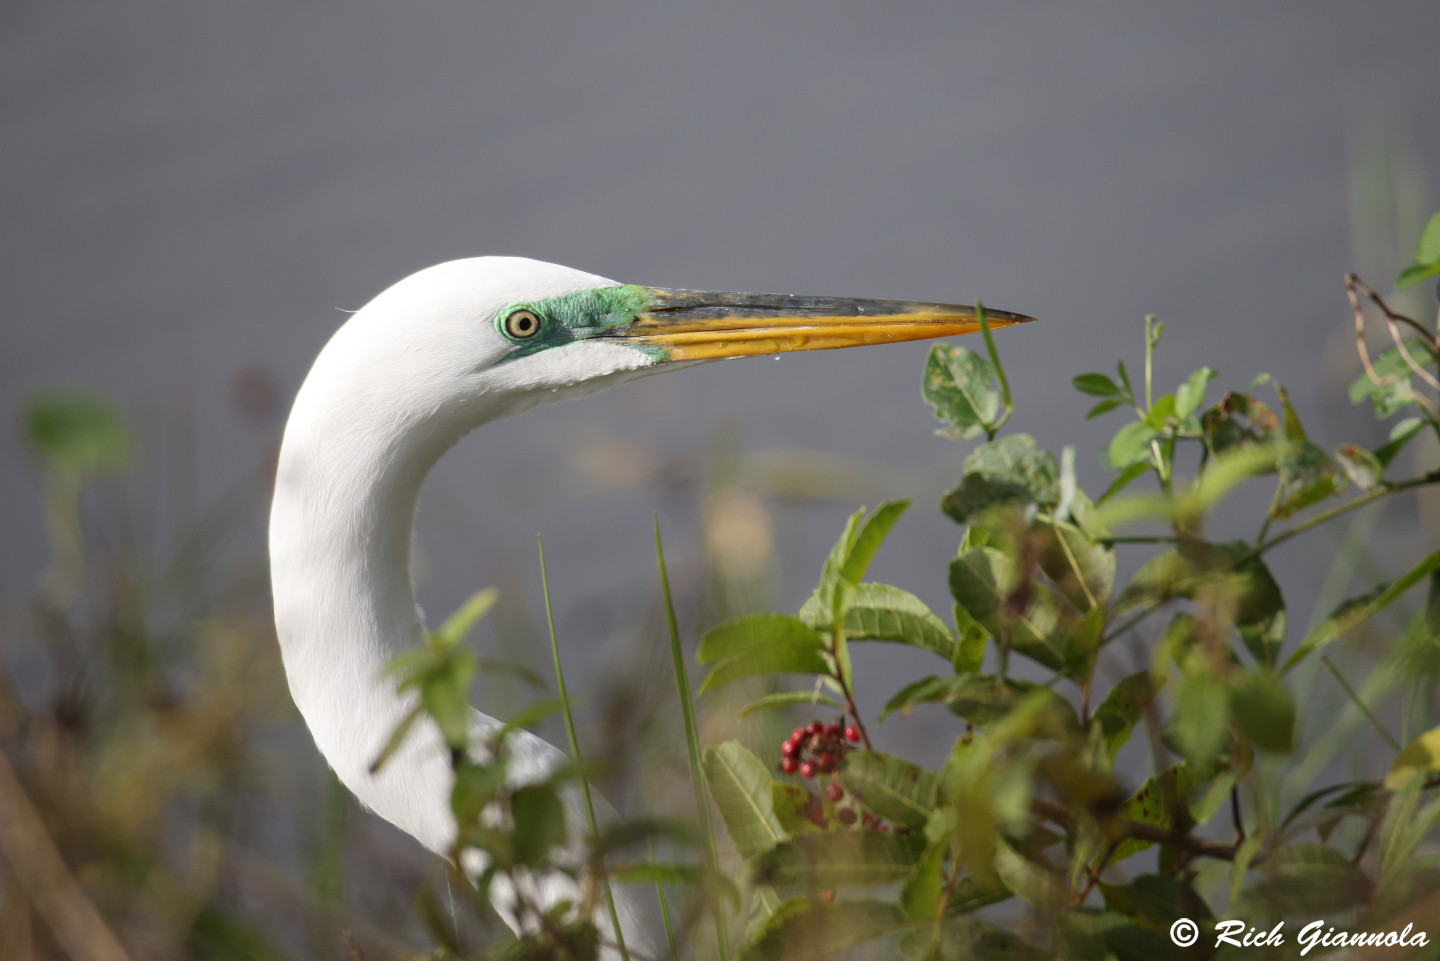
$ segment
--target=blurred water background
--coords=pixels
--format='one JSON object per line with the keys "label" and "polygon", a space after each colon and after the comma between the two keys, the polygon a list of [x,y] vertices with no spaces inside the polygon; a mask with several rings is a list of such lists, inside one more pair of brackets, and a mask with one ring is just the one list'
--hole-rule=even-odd
{"label": "blurred water background", "polygon": [[[1211,397],[1266,370],[1288,387],[1313,436],[1375,445],[1386,430],[1342,395],[1357,370],[1341,276],[1351,268],[1385,292],[1440,194],[1439,7],[1431,2],[1208,4],[801,3],[429,4],[302,2],[211,5],[13,2],[0,9],[0,290],[0,409],[11,413],[37,388],[75,387],[114,399],[135,427],[134,471],[86,489],[82,517],[94,545],[91,579],[122,569],[137,584],[137,630],[173,640],[180,663],[217,693],[254,667],[256,699],[235,704],[258,760],[243,788],[212,780],[203,797],[241,797],[248,868],[209,882],[232,903],[262,903],[292,951],[343,957],[329,936],[299,937],[329,896],[376,957],[414,938],[407,897],[429,862],[372,818],[349,818],[275,678],[267,616],[263,536],[268,474],[288,404],[315,354],[344,317],[397,278],[438,261],[482,254],[524,254],[639,284],[989,303],[1042,321],[997,335],[1019,406],[1013,425],[1051,449],[1077,444],[1081,485],[1096,493],[1108,483],[1094,455],[1120,422],[1086,422],[1070,376],[1140,359],[1143,314],[1167,321],[1156,377],[1168,389],[1201,363],[1220,370]],[[436,617],[486,583],[502,588],[502,606],[477,643],[540,666],[535,533],[545,535],[561,641],[595,754],[670,723],[651,718],[668,697],[646,683],[658,649],[650,517],[658,511],[685,598],[690,641],[722,612],[801,603],[847,513],[888,496],[916,498],[871,572],[949,611],[944,572],[960,531],[933,507],[970,447],[940,438],[918,392],[926,344],[729,362],[655,378],[486,427],[446,457],[426,487],[419,519],[420,601]],[[15,430],[0,433],[0,599],[6,606],[3,660],[19,698],[35,710],[63,702],[68,683],[26,607],[49,556],[41,470]],[[1352,577],[1363,584],[1440,539],[1440,505],[1408,497],[1371,518],[1385,544]],[[1335,555],[1324,534],[1275,552],[1296,628],[1307,624]],[[946,749],[955,718],[923,711],[880,728],[880,743],[929,762]],[[863,650],[861,705],[872,710],[921,667],[923,653]],[[497,685],[481,694],[492,713],[529,695]],[[1433,286],[1396,303],[1433,317]],[[193,666],[231,651],[247,669]],[[1433,444],[1414,448],[1420,464],[1440,461]],[[640,792],[611,785],[622,806]]]}

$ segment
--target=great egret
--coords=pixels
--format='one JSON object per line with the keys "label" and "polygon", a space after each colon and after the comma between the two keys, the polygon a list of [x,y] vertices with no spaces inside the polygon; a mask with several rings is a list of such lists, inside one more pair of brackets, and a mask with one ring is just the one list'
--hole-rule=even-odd
{"label": "great egret", "polygon": [[[368,768],[411,705],[380,672],[397,653],[422,643],[424,626],[411,584],[412,522],[423,480],[441,455],[476,426],[547,401],[580,396],[654,372],[730,357],[903,341],[971,333],[979,328],[973,308],[925,303],[705,292],[624,285],[572,269],[521,258],[485,257],[440,264],[399,281],[347,320],[321,351],[297,396],[282,439],[269,532],[275,619],[290,689],[319,749],[342,782],[369,808],[438,853],[453,842],[448,753],[434,727],[419,732],[375,775]],[[513,743],[516,779],[536,778],[565,758],[558,749],[523,731]],[[615,891],[625,937],[640,953],[655,956],[634,898]],[[567,880],[546,881],[539,897],[547,904],[574,894]],[[988,315],[996,328],[1031,319],[995,310]],[[571,799],[572,837],[583,822]],[[475,711],[477,731],[496,723]]]}

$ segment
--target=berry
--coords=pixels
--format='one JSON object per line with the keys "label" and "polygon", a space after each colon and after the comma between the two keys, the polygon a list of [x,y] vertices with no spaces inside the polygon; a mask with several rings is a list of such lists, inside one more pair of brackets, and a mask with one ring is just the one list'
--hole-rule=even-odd
{"label": "berry", "polygon": [[806,728],[802,727],[797,727],[791,731],[790,739],[798,742],[804,738],[807,733]]}
{"label": "berry", "polygon": [[816,720],[809,723],[806,729],[807,733],[813,736],[819,736],[823,734],[826,726],[820,721]]}
{"label": "berry", "polygon": [[838,766],[838,758],[833,754],[826,753],[821,755],[818,760],[818,764],[819,770],[825,773],[830,773],[836,770]]}
{"label": "berry", "polygon": [[817,770],[816,763],[809,761],[803,761],[799,766],[799,772],[802,777],[807,778],[811,778],[815,777]]}
{"label": "berry", "polygon": [[854,824],[856,820],[856,814],[854,810],[849,808],[842,808],[837,812],[837,817],[841,824],[847,827]]}
{"label": "berry", "polygon": [[841,736],[842,730],[839,724],[831,724],[826,727],[824,732],[827,737],[837,738]]}
{"label": "berry", "polygon": [[782,757],[780,764],[780,770],[786,774],[794,774],[800,765],[793,757]]}
{"label": "berry", "polygon": [[825,797],[832,802],[839,802],[844,796],[844,790],[837,782],[832,782],[825,787]]}
{"label": "berry", "polygon": [[781,752],[783,756],[788,758],[792,757],[798,753],[800,748],[799,742],[794,739],[784,741],[781,748]]}
{"label": "berry", "polygon": [[857,727],[852,725],[845,728],[844,735],[847,740],[853,743],[859,743],[861,740],[861,736]]}

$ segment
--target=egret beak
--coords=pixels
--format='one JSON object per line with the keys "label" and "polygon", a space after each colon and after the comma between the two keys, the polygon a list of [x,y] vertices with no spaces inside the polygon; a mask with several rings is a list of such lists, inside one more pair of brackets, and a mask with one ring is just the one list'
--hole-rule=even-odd
{"label": "egret beak", "polygon": [[[955,336],[981,330],[975,307],[920,302],[796,296],[780,294],[733,293],[657,288],[638,288],[649,293],[649,303],[634,322],[601,334],[663,352],[669,361],[695,361],[803,350],[831,349]],[[987,323],[992,329],[1033,321],[1032,316],[986,309]]]}

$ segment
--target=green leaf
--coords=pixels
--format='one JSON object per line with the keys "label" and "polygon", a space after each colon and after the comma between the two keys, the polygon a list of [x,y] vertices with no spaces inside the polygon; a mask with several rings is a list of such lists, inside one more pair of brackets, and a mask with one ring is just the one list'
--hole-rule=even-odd
{"label": "green leaf", "polygon": [[1374,454],[1354,444],[1340,444],[1333,448],[1332,452],[1336,461],[1348,479],[1361,491],[1369,491],[1379,483],[1383,475],[1384,465]]}
{"label": "green leaf", "polygon": [[841,710],[843,706],[827,696],[810,691],[776,693],[765,696],[753,701],[741,708],[738,716],[742,718],[766,711],[798,705],[806,705],[821,706]]}
{"label": "green leaf", "polygon": [[1037,448],[1032,436],[1025,434],[1012,434],[978,446],[966,460],[960,484],[942,498],[941,509],[959,523],[964,524],[992,507],[1011,505],[1023,507],[1032,503],[1045,510],[1059,503],[1058,468],[1052,454]]}
{"label": "green leaf", "polygon": [[793,898],[784,902],[739,948],[737,961],[822,961],[865,943],[898,933],[913,925],[895,905],[875,900],[840,900],[830,903],[803,898]]}
{"label": "green leaf", "polygon": [[1136,420],[1124,425],[1113,437],[1106,451],[1107,469],[1114,471],[1123,469],[1148,460],[1151,454],[1150,443],[1159,436],[1159,431],[1143,421]]}
{"label": "green leaf", "polygon": [[1008,842],[1002,839],[995,847],[995,872],[1007,888],[1032,907],[1040,910],[1053,911],[1072,905],[1074,901],[1074,895],[1061,876],[1030,861],[1015,851]]}
{"label": "green leaf", "polygon": [[1440,549],[1423,557],[1417,564],[1378,593],[1344,604],[1310,632],[1284,664],[1281,673],[1285,673],[1307,656],[1386,607],[1411,587],[1440,567]]}
{"label": "green leaf", "polygon": [[702,663],[712,663],[737,655],[748,655],[776,647],[822,650],[824,646],[823,640],[799,618],[783,614],[766,613],[743,616],[723,623],[704,633],[695,658]]}
{"label": "green leaf", "polygon": [[1229,392],[1214,406],[1208,409],[1201,417],[1201,425],[1209,451],[1215,455],[1234,448],[1271,443],[1279,429],[1279,420],[1265,404],[1246,393]]}
{"label": "green leaf", "polygon": [[1426,732],[1410,742],[1395,757],[1383,782],[1386,790],[1399,791],[1405,788],[1416,774],[1421,773],[1428,774],[1440,771],[1440,726]]}
{"label": "green leaf", "polygon": [[1193,372],[1185,383],[1179,386],[1175,394],[1175,416],[1183,421],[1203,406],[1208,382],[1216,376],[1216,372],[1207,366]]}
{"label": "green leaf", "polygon": [[917,704],[945,701],[954,695],[969,678],[959,673],[954,676],[931,676],[908,684],[890,699],[879,714],[878,720],[882,721],[891,714],[898,711],[907,716]]}
{"label": "green leaf", "polygon": [[1123,360],[1117,360],[1117,373],[1123,386],[1125,394],[1130,397],[1134,397],[1134,391],[1128,376],[1127,370],[1124,364]]}
{"label": "green leaf", "polygon": [[[1234,617],[1237,630],[1252,655],[1263,665],[1273,668],[1283,641],[1286,624],[1286,608],[1280,587],[1261,558],[1255,556],[1237,567],[1232,577],[1225,579],[1223,590],[1235,603]],[[1244,550],[1244,544],[1237,542],[1224,548],[1232,558]]]}
{"label": "green leaf", "polygon": [[1065,726],[1072,731],[1078,729],[1078,721],[1069,702],[1052,691],[1014,677],[1002,679],[994,675],[975,675],[967,678],[953,690],[946,700],[947,709],[974,725],[983,726],[1009,715],[1024,701],[1040,692],[1050,708],[1064,718]]}
{"label": "green leaf", "polygon": [[812,832],[783,842],[749,860],[751,883],[818,890],[896,883],[905,879],[916,865],[916,853],[910,841],[902,836],[863,829]]}
{"label": "green leaf", "polygon": [[1115,399],[1098,402],[1086,415],[1086,420],[1090,420],[1102,415],[1116,408],[1124,406],[1127,402],[1123,400]]}
{"label": "green leaf", "polygon": [[907,918],[918,921],[935,920],[939,914],[941,898],[944,889],[942,870],[948,845],[942,843],[931,846],[914,866],[900,892],[898,903]]}
{"label": "green leaf", "polygon": [[[961,607],[993,637],[1000,637],[1008,629],[1012,649],[1054,670],[1061,670],[1071,665],[1061,628],[1059,606],[1049,588],[1034,581],[1021,585],[1015,583],[1016,574],[1012,560],[997,549],[982,547],[962,554],[951,562],[949,580],[952,594]],[[1015,613],[1012,599],[1024,602],[1022,611]]]}
{"label": "green leaf", "polygon": [[[1138,790],[1116,812],[1117,817],[1146,824],[1184,829],[1190,825],[1188,801],[1193,785],[1189,766],[1182,762],[1146,779]],[[1119,863],[1135,853],[1150,847],[1153,842],[1130,838],[1119,845],[1112,854],[1108,863]]]}
{"label": "green leaf", "polygon": [[1421,432],[1425,427],[1427,423],[1423,418],[1414,417],[1403,419],[1395,424],[1390,431],[1387,443],[1375,451],[1375,457],[1381,465],[1387,467],[1408,442],[1412,438]]}
{"label": "green leaf", "polygon": [[1105,605],[1113,588],[1116,565],[1115,550],[1093,539],[1075,525],[1056,521],[1047,525],[1051,536],[1044,541],[1044,551],[1040,558],[1040,566],[1066,599],[1078,610],[1083,612]]}
{"label": "green leaf", "polygon": [[1108,376],[1097,373],[1087,373],[1076,376],[1072,380],[1073,386],[1082,393],[1099,397],[1116,397],[1121,396],[1121,390]]}
{"label": "green leaf", "polygon": [[436,640],[445,647],[453,647],[465,638],[476,623],[493,607],[499,596],[498,591],[491,586],[475,593],[447,618],[438,631],[434,633]]}
{"label": "green leaf", "polygon": [[771,786],[774,781],[765,764],[738,742],[731,740],[705,750],[702,766],[711,796],[725,823],[729,835],[741,857],[748,858],[774,847],[788,836],[774,812]]}
{"label": "green leaf", "polygon": [[959,632],[959,638],[951,664],[957,674],[978,672],[982,667],[986,645],[989,639],[989,633],[962,607],[957,603],[952,605],[952,613]]}
{"label": "green leaf", "polygon": [[1160,931],[1167,931],[1176,918],[1188,916],[1203,921],[1213,920],[1213,915],[1205,901],[1188,885],[1173,877],[1157,874],[1140,874],[1127,885],[1108,884],[1102,881],[1098,885],[1107,908],[1136,919]]}
{"label": "green leaf", "polygon": [[1287,753],[1295,748],[1296,708],[1288,692],[1276,679],[1259,673],[1248,673],[1230,684],[1230,709],[1242,731],[1256,747],[1267,751]]}
{"label": "green leaf", "polygon": [[[1356,379],[1349,388],[1349,397],[1353,405],[1368,399],[1372,402],[1377,419],[1385,419],[1414,402],[1415,395],[1409,383],[1413,372],[1398,347],[1392,347],[1373,361],[1372,368],[1378,383],[1366,372]],[[1406,349],[1417,362],[1423,365],[1434,363],[1434,358],[1422,339],[1415,338],[1405,342]]]}
{"label": "green leaf", "polygon": [[542,865],[553,849],[563,845],[566,839],[565,811],[557,790],[551,785],[527,785],[516,790],[511,797],[511,809],[514,827],[515,858],[518,863],[534,866]]}
{"label": "green leaf", "polygon": [[1136,479],[1147,473],[1150,468],[1150,464],[1142,462],[1134,464],[1124,470],[1110,485],[1095,503],[1097,507],[1103,504],[1126,487]]}
{"label": "green leaf", "polygon": [[1111,616],[1117,618],[1132,612],[1155,605],[1172,598],[1189,598],[1203,575],[1179,550],[1168,550],[1156,555],[1142,565],[1123,589],[1112,608]]}
{"label": "green leaf", "polygon": [[122,472],[128,464],[131,450],[130,434],[121,415],[108,403],[97,398],[78,394],[45,393],[33,396],[25,402],[21,417],[24,432],[28,440],[52,467],[78,475]]}
{"label": "green leaf", "polygon": [[1369,879],[1356,865],[1335,849],[1321,844],[1280,846],[1268,852],[1259,869],[1264,877],[1258,884],[1242,893],[1239,904],[1232,906],[1231,913],[1238,918],[1263,914],[1267,905],[1285,904],[1287,914],[1321,917],[1339,913],[1369,900],[1373,888]]}
{"label": "green leaf", "polygon": [[860,521],[866,511],[862,508],[850,516],[844,531],[825,560],[819,585],[801,610],[801,618],[816,629],[827,630],[838,620],[842,621],[855,592],[873,557],[896,520],[909,506],[909,500],[883,502],[861,526]]}
{"label": "green leaf", "polygon": [[824,642],[812,629],[797,617],[778,614],[760,614],[746,616],[721,624],[704,635],[696,657],[703,663],[714,662],[699,690],[704,693],[743,678],[759,675],[781,673],[830,674],[830,666],[823,656]]}
{"label": "green leaf", "polygon": [[936,418],[949,426],[938,433],[957,439],[967,439],[980,435],[996,420],[1001,404],[1000,392],[989,389],[995,377],[994,367],[984,358],[965,348],[943,343],[932,347],[928,357],[922,385],[922,397],[933,407]]}
{"label": "green leaf", "polygon": [[858,531],[847,553],[840,573],[842,577],[852,585],[859,585],[876,553],[896,521],[910,507],[910,500],[885,501],[868,517]]}
{"label": "green leaf", "polygon": [[479,764],[466,762],[457,766],[451,794],[451,808],[458,822],[464,824],[475,820],[505,785],[506,764]]}
{"label": "green leaf", "polygon": [[845,766],[838,774],[838,779],[845,788],[859,797],[865,807],[877,816],[900,826],[915,830],[923,829],[936,802],[937,781],[933,773],[910,762],[882,752],[854,750],[847,755]]}
{"label": "green leaf", "polygon": [[434,720],[451,750],[463,750],[468,746],[472,713],[468,702],[467,691],[475,672],[474,656],[462,649],[451,663],[426,675],[420,682],[421,702],[425,710]]}
{"label": "green leaf", "polygon": [[819,800],[801,785],[782,781],[771,781],[771,802],[776,818],[784,830],[792,837],[805,833],[820,830],[819,826],[810,819],[807,812],[819,805]]}
{"label": "green leaf", "polygon": [[1145,417],[1145,423],[1156,430],[1162,430],[1175,415],[1176,407],[1175,395],[1167,394],[1156,399]]}
{"label": "green leaf", "polygon": [[1206,765],[1220,753],[1226,742],[1228,711],[1228,693],[1225,684],[1207,670],[1196,670],[1186,674],[1181,683],[1174,712],[1170,720],[1169,731],[1181,753],[1196,766]]}
{"label": "green leaf", "polygon": [[1281,447],[1276,463],[1279,475],[1280,495],[1268,515],[1275,519],[1284,519],[1328,497],[1340,494],[1344,490],[1345,477],[1336,467],[1322,448],[1308,441],[1302,441]]}
{"label": "green leaf", "polygon": [[1157,692],[1149,671],[1141,671],[1123,678],[1109,691],[1104,700],[1094,712],[1093,719],[1101,728],[1107,752],[1112,761],[1129,738],[1135,725],[1148,709]]}
{"label": "green leaf", "polygon": [[1440,272],[1440,212],[1436,212],[1430,219],[1422,232],[1415,249],[1412,263],[1400,272],[1395,283],[1396,289],[1404,289]]}
{"label": "green leaf", "polygon": [[884,641],[909,644],[931,651],[948,660],[955,656],[956,642],[947,625],[916,596],[899,588],[875,583],[864,583],[859,585],[851,601],[844,624],[847,638],[857,641]]}
{"label": "green leaf", "polygon": [[1058,915],[1057,920],[1062,931],[1071,957],[1113,958],[1118,961],[1178,961],[1186,956],[1168,937],[1169,924],[1160,929],[1164,934],[1147,925],[1138,923],[1118,913],[1081,908]]}

